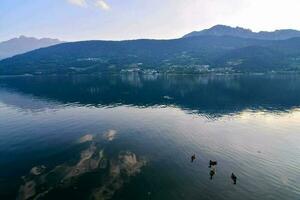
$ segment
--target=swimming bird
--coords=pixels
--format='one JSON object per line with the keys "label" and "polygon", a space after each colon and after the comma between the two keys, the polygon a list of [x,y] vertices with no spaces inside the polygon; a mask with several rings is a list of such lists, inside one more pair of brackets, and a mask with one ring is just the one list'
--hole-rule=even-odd
{"label": "swimming bird", "polygon": [[194,153],[191,157],[191,162],[193,162],[196,158],[195,154]]}
{"label": "swimming bird", "polygon": [[216,170],[217,169],[213,168],[211,169],[209,175],[210,173],[210,180],[212,180],[214,175],[216,174]]}
{"label": "swimming bird", "polygon": [[216,166],[217,165],[217,161],[214,161],[210,160],[209,163],[209,168],[213,167],[211,166]]}
{"label": "swimming bird", "polygon": [[235,174],[233,172],[231,175],[231,179],[232,179],[234,184],[236,184],[237,178]]}

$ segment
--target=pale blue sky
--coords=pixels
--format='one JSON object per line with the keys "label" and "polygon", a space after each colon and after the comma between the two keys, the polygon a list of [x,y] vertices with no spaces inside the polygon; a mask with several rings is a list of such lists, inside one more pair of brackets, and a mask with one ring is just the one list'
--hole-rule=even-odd
{"label": "pale blue sky", "polygon": [[261,30],[273,30],[283,28],[287,28],[300,29],[300,0],[0,0],[0,41],[9,39],[20,35],[57,38],[68,41],[97,39],[112,40],[134,39],[141,38],[162,38],[164,39],[180,37],[185,34],[192,31],[210,27],[216,24],[224,24],[234,26],[241,26],[246,28],[250,28],[256,31]]}

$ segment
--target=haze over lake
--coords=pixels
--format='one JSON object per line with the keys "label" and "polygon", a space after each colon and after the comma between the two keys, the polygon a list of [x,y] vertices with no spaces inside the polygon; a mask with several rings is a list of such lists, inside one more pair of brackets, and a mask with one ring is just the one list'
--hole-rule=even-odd
{"label": "haze over lake", "polygon": [[[289,75],[194,76],[154,75],[141,75],[133,74],[93,76],[54,76],[0,77],[0,199],[29,199],[33,198],[52,199],[158,199],[214,199],[218,200],[227,199],[268,199],[272,200],[291,199],[298,199],[300,195],[300,133],[300,76]],[[208,160],[218,160],[218,165],[212,181],[209,177]],[[237,186],[233,184],[230,178],[232,171],[238,178]],[[196,160],[191,164],[190,159],[192,154],[196,154]]]}

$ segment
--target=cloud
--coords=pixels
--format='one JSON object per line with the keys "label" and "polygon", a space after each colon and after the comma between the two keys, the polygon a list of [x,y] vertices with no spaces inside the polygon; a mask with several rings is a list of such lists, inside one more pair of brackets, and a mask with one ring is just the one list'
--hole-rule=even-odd
{"label": "cloud", "polygon": [[104,10],[109,10],[110,8],[110,6],[103,0],[96,0],[95,3],[96,6]]}
{"label": "cloud", "polygon": [[68,0],[69,3],[79,6],[85,6],[87,4],[86,1],[87,0]]}
{"label": "cloud", "polygon": [[104,0],[66,0],[70,3],[78,6],[84,7],[85,6],[94,6],[103,10],[109,10],[110,8],[109,4]]}

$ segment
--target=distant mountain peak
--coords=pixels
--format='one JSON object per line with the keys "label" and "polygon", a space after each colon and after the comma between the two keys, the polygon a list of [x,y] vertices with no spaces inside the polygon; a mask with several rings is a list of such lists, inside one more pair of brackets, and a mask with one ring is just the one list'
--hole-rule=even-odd
{"label": "distant mountain peak", "polygon": [[0,60],[6,58],[11,57],[15,55],[24,53],[37,49],[54,45],[55,45],[63,42],[57,39],[45,38],[43,38],[39,39],[34,37],[30,37],[22,35],[20,35],[20,36],[6,41],[0,42]]}
{"label": "distant mountain peak", "polygon": [[227,30],[225,29],[230,30],[234,29],[239,30],[250,31],[252,30],[241,27],[237,26],[238,27],[233,27],[226,25],[225,25],[220,24],[216,25],[208,29],[219,30]]}
{"label": "distant mountain peak", "polygon": [[214,26],[209,29],[220,29],[229,28],[233,28],[231,27],[226,25],[218,24]]}
{"label": "distant mountain peak", "polygon": [[199,31],[195,31],[185,35],[185,36],[182,37],[191,37],[207,35],[220,36],[231,36],[245,38],[261,39],[266,40],[283,40],[295,37],[300,37],[300,31],[291,29],[284,29],[272,31],[270,32],[266,31],[254,32],[250,29],[248,29],[241,27],[233,27],[219,24],[212,27],[208,29],[206,29]]}

